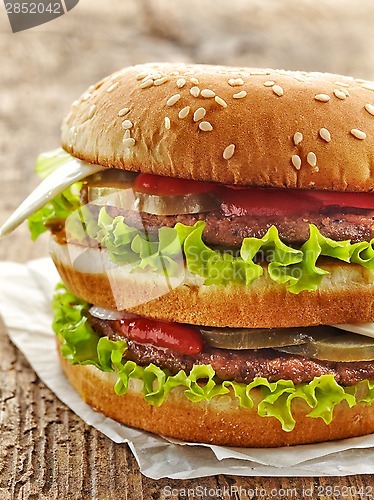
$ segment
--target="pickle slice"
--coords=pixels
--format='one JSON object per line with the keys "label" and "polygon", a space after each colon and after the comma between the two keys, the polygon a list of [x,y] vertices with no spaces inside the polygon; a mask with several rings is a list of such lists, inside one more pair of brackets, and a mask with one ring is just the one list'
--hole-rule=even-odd
{"label": "pickle slice", "polygon": [[206,343],[211,346],[219,348],[235,350],[250,349],[273,348],[278,347],[304,344],[311,341],[314,335],[329,335],[330,331],[332,327],[323,325],[323,326],[291,328],[274,329],[248,328],[239,329],[223,328],[215,328],[201,327],[201,332]]}
{"label": "pickle slice", "polygon": [[131,185],[126,188],[124,187],[120,188],[115,186],[110,187],[104,186],[89,185],[88,198],[89,202],[96,205],[103,206],[107,205],[110,206],[114,206],[128,210],[134,210],[134,205],[136,201],[136,198]]}
{"label": "pickle slice", "polygon": [[125,189],[125,188],[132,187],[134,183],[134,181],[138,174],[137,172],[132,172],[119,169],[106,169],[87,178],[88,186],[97,186],[113,188],[113,187]]}
{"label": "pickle slice", "polygon": [[279,346],[277,350],[310,358],[316,358],[321,360],[339,362],[351,362],[370,361],[374,360],[374,339],[364,337],[356,334],[336,332],[338,333],[324,336],[314,335],[312,339],[302,345]]}
{"label": "pickle slice", "polygon": [[89,189],[89,201],[94,204],[99,205],[108,205],[127,210],[132,210],[157,215],[168,215],[189,214],[212,211],[219,208],[219,200],[211,193],[193,193],[185,195],[175,196],[160,196],[137,192],[132,189],[130,185],[128,189],[121,189],[117,187],[99,186],[91,185]]}

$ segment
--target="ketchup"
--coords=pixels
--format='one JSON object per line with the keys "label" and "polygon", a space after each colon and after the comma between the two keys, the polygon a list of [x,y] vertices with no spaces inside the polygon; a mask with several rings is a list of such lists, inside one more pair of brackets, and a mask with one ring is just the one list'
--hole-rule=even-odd
{"label": "ketchup", "polygon": [[210,192],[217,189],[217,184],[206,182],[174,178],[141,173],[135,178],[134,190],[139,192],[161,196],[178,196],[196,193]]}
{"label": "ketchup", "polygon": [[196,355],[203,351],[203,341],[201,336],[195,328],[177,323],[171,323],[143,318],[137,319],[126,319],[116,320],[117,329],[122,332],[127,339],[143,344],[149,344],[163,348],[168,348],[176,352],[187,355]]}

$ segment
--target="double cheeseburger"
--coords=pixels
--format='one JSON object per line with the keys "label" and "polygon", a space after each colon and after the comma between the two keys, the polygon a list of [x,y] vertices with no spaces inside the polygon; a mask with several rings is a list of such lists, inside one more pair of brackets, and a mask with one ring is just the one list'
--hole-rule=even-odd
{"label": "double cheeseburger", "polygon": [[50,252],[64,284],[59,286],[52,305],[62,367],[72,385],[92,408],[127,425],[182,440],[246,447],[272,447],[324,441],[374,433],[374,341],[372,327],[359,324],[374,321],[374,83],[338,75],[251,68],[174,64],[147,64],[123,69],[90,87],[74,106],[62,126],[62,149],[40,157],[37,170],[44,175],[54,170],[62,177],[70,164],[85,166],[89,175],[60,194],[28,219],[33,239],[48,228],[52,234]]}

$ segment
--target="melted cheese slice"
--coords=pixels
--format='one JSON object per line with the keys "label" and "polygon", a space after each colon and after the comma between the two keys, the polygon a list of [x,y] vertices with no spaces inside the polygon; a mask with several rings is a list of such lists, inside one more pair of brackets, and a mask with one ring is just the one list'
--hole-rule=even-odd
{"label": "melted cheese slice", "polygon": [[87,163],[71,156],[63,165],[49,175],[26,199],[16,210],[3,225],[0,229],[0,238],[13,231],[23,222],[74,183],[82,180],[87,177],[105,169],[106,168],[100,165]]}

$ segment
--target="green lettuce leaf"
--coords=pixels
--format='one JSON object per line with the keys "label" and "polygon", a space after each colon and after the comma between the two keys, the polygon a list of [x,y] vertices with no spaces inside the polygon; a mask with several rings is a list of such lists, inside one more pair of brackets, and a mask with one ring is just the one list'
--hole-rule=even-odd
{"label": "green lettuce leaf", "polygon": [[[134,271],[147,269],[174,277],[180,270],[184,256],[187,268],[191,273],[203,277],[205,285],[236,284],[249,285],[263,274],[264,270],[255,260],[267,261],[267,267],[270,278],[277,283],[285,285],[288,291],[295,294],[305,290],[316,290],[320,284],[323,277],[328,271],[316,265],[321,255],[347,262],[354,262],[374,270],[374,241],[352,244],[348,241],[336,241],[322,236],[316,226],[310,224],[310,236],[300,249],[292,248],[281,241],[276,227],[272,226],[262,238],[244,238],[239,252],[213,249],[204,243],[202,235],[205,227],[205,222],[199,221],[193,226],[186,226],[178,222],[174,228],[161,228],[158,233],[158,237],[152,240],[142,231],[131,227],[126,224],[123,217],[119,216],[112,218],[103,206],[100,211],[97,224],[92,223],[92,229],[88,228],[88,223],[82,223],[82,240],[86,230],[88,235],[108,250],[111,260],[117,264],[132,264]],[[79,234],[75,232],[73,239],[79,239]],[[93,217],[88,211],[87,220]]]}
{"label": "green lettuce leaf", "polygon": [[[307,417],[320,418],[327,424],[331,423],[335,406],[344,400],[351,407],[357,404],[368,405],[374,403],[374,381],[365,380],[351,387],[344,387],[338,384],[332,375],[323,375],[315,378],[309,383],[294,384],[291,380],[281,380],[271,383],[266,379],[259,377],[249,384],[243,384],[232,381],[220,381],[211,365],[194,365],[189,374],[182,369],[175,375],[152,364],[143,367],[123,357],[128,347],[125,341],[114,341],[96,334],[87,322],[88,304],[72,295],[63,285],[59,285],[53,301],[55,316],[53,323],[54,330],[61,340],[62,355],[72,364],[93,365],[100,370],[107,372],[115,371],[118,378],[113,389],[118,396],[126,394],[131,378],[143,381],[143,393],[145,401],[154,406],[161,406],[170,392],[177,387],[184,387],[184,395],[192,402],[208,401],[231,392],[238,400],[240,405],[245,408],[253,408],[255,404],[251,394],[254,389],[261,388],[262,399],[257,406],[258,415],[262,417],[274,417],[280,422],[284,431],[289,432],[293,430],[296,424],[292,411],[292,401],[297,398],[303,399],[311,409]],[[356,394],[359,389],[363,396],[357,399]]]}
{"label": "green lettuce leaf", "polygon": [[[63,225],[69,215],[79,208],[80,204],[80,191],[82,183],[75,183],[34,214],[28,220],[28,225],[33,242],[42,234],[47,231],[48,227],[60,221]],[[38,175],[43,179],[66,163],[71,161],[71,156],[61,148],[42,154],[37,158],[35,170]]]}

